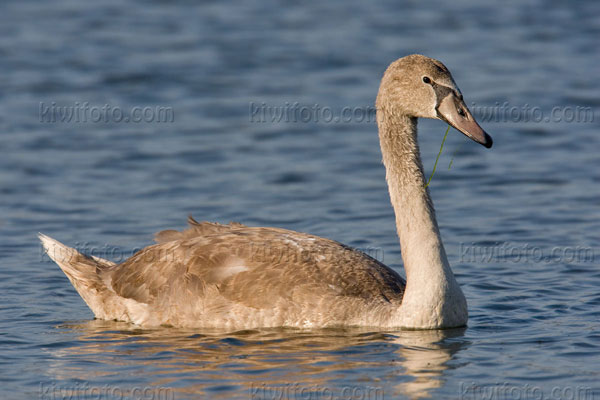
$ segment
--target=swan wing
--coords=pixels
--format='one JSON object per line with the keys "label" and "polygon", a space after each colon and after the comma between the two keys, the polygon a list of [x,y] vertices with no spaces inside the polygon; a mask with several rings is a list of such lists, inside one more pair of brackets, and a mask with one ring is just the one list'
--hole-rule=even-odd
{"label": "swan wing", "polygon": [[247,227],[240,224],[223,225],[208,223],[197,223],[181,233],[182,238],[165,241],[143,249],[128,260],[110,271],[110,286],[119,296],[158,308],[179,308],[174,313],[181,314],[186,305],[196,310],[194,303],[209,307],[212,314],[225,313],[225,309],[237,306],[259,310],[276,310],[280,312],[294,308],[308,308],[348,302],[369,305],[394,302],[400,303],[404,292],[405,282],[397,273],[364,253],[334,241],[307,234],[276,228]]}

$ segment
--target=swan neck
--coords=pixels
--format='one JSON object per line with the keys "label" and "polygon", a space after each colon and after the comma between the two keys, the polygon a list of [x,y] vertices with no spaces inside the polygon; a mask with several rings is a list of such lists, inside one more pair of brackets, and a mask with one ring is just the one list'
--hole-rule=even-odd
{"label": "swan neck", "polygon": [[417,138],[417,119],[404,116],[397,116],[380,121],[380,140],[384,164],[386,169],[386,178],[395,215],[397,232],[399,237],[406,274],[409,281],[415,268],[423,268],[424,261],[423,256],[427,254],[429,263],[428,267],[446,267],[448,263],[440,235],[431,198],[426,183]]}
{"label": "swan neck", "polygon": [[381,147],[391,201],[394,209],[397,229],[407,281],[405,292],[398,314],[398,325],[413,328],[433,328],[465,325],[467,318],[466,300],[451,271],[441,238],[429,192],[425,185],[425,179],[417,139],[417,119],[400,115],[388,114],[378,108],[378,121]]}

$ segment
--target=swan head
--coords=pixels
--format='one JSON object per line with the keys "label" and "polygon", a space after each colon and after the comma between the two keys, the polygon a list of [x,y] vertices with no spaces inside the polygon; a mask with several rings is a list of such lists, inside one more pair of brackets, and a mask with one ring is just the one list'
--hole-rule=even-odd
{"label": "swan head", "polygon": [[377,110],[384,110],[389,115],[403,115],[413,118],[430,118],[443,120],[466,136],[488,148],[492,146],[493,140],[479,125],[465,104],[461,91],[457,86],[450,72],[442,62],[422,55],[414,54],[396,60],[388,67],[382,79],[377,99]]}

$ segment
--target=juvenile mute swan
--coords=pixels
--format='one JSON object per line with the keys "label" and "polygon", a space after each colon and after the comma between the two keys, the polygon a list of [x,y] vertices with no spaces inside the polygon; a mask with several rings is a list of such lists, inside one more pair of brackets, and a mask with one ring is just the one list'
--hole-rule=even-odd
{"label": "juvenile mute swan", "polygon": [[492,140],[475,121],[449,71],[441,62],[421,55],[410,55],[393,62],[383,76],[376,101],[379,136],[391,201],[394,209],[407,282],[393,270],[365,254],[334,241],[311,235],[277,228],[249,227],[235,223],[224,225],[189,219],[189,229],[180,232],[169,230],[156,234],[156,244],[143,249],[121,264],[82,254],[42,234],[40,238],[47,253],[61,268],[97,318],[130,322],[144,326],[169,325],[179,327],[197,327],[235,329],[287,326],[294,327],[365,326],[385,328],[429,329],[465,326],[468,317],[466,300],[452,273],[441,239],[432,203],[425,182],[417,140],[417,118],[436,118],[445,121],[470,138],[488,148],[492,146]]}

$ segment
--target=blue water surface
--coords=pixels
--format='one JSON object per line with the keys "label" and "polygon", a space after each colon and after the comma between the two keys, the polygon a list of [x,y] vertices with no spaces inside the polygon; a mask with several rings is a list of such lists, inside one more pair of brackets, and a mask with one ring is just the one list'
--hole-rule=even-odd
{"label": "blue water surface", "polygon": [[[317,4],[281,1],[179,1],[3,1],[0,15],[0,398],[353,399],[433,398],[438,399],[600,399],[600,94],[600,3],[593,1],[566,2],[527,0],[488,4],[465,0],[446,3],[336,0]],[[187,214],[203,220],[283,227],[331,238],[367,251],[403,274],[402,265],[372,111],[379,81],[388,63],[414,51],[440,59],[450,68],[469,105],[496,143],[489,151],[451,130],[430,186],[448,256],[469,303],[470,319],[467,329],[426,332],[276,329],[229,332],[147,329],[116,322],[97,321],[57,266],[44,256],[35,234],[40,231],[70,245],[119,262],[151,242],[154,231],[184,227]],[[420,140],[426,172],[431,172],[446,126],[440,121],[420,121]]]}

